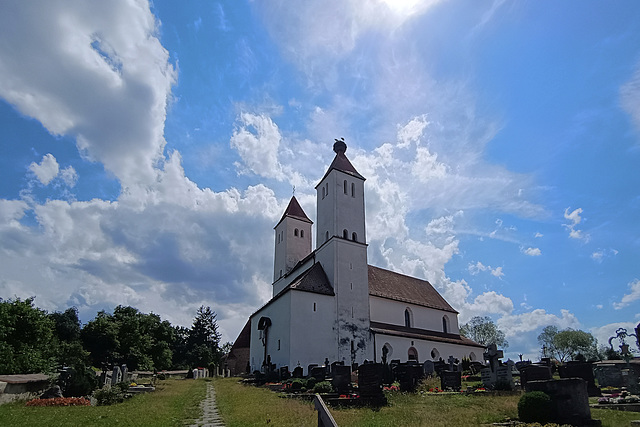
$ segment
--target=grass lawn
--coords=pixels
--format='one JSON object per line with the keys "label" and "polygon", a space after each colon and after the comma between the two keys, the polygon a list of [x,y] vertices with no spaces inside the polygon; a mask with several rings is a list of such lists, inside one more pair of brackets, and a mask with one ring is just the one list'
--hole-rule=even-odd
{"label": "grass lawn", "polygon": [[157,383],[155,392],[135,396],[123,403],[110,406],[103,406],[91,407],[87,406],[67,407],[26,407],[24,402],[18,402],[0,405],[0,426],[10,426],[14,427],[25,426],[165,426],[185,426],[185,420],[193,419],[194,415],[199,416],[199,405],[206,395],[206,382],[202,380],[165,380]]}
{"label": "grass lawn", "polygon": [[[388,396],[390,405],[379,409],[362,408],[358,409],[329,409],[340,427],[359,426],[401,426],[405,425],[452,426],[461,426],[480,425],[517,417],[517,403],[520,396],[458,395],[425,395],[390,393]],[[228,427],[263,425],[270,421],[270,424],[280,426],[317,426],[317,415],[311,403],[297,400],[280,398],[278,394],[264,389],[239,384],[236,379],[218,379],[214,382],[219,410]]]}
{"label": "grass lawn", "polygon": [[[480,393],[471,395],[457,394],[440,394],[436,395],[404,394],[396,392],[387,394],[390,405],[377,410],[365,408],[353,409],[341,409],[329,408],[339,427],[362,426],[445,426],[449,427],[489,425],[494,422],[504,421],[508,418],[517,419],[517,405],[520,395],[511,395],[497,396]],[[228,427],[253,426],[257,425],[292,426],[317,426],[317,412],[314,411],[312,403],[299,400],[280,398],[279,394],[266,389],[243,385],[233,378],[214,380],[219,411]],[[604,427],[628,426],[631,420],[640,419],[640,414],[602,409],[592,409],[592,418],[602,420]]]}

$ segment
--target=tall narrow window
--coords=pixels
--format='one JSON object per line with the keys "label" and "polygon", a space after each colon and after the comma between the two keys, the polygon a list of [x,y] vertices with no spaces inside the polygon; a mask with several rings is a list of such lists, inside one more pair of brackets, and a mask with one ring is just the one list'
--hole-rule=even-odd
{"label": "tall narrow window", "polygon": [[324,199],[326,194],[325,192],[325,188],[323,185],[322,192],[322,199]]}
{"label": "tall narrow window", "polygon": [[344,239],[348,239],[348,232],[345,228],[343,231],[343,237]]}
{"label": "tall narrow window", "polygon": [[351,185],[351,196],[354,197],[355,197],[355,185],[353,182]]}
{"label": "tall narrow window", "polygon": [[281,342],[279,338],[278,343],[278,352],[281,348]]}
{"label": "tall narrow window", "polygon": [[298,234],[298,230],[297,227],[294,231],[294,236],[296,236],[297,238]]}
{"label": "tall narrow window", "polygon": [[448,328],[449,321],[448,317],[445,315],[444,317],[443,315],[442,321],[443,331],[444,333],[448,333],[449,327]]}
{"label": "tall narrow window", "polygon": [[325,241],[328,241],[329,237],[329,233],[330,232],[326,231],[325,236]]}
{"label": "tall narrow window", "polygon": [[411,323],[411,313],[409,309],[407,308],[404,313],[405,321],[405,326],[409,328],[412,326]]}
{"label": "tall narrow window", "polygon": [[315,313],[316,309],[316,304],[314,301],[313,306],[313,310]]}
{"label": "tall narrow window", "polygon": [[353,241],[357,241],[357,235],[354,231],[352,234],[352,239]]}
{"label": "tall narrow window", "polygon": [[304,230],[300,230],[300,237],[303,238],[304,236]]}
{"label": "tall narrow window", "polygon": [[347,194],[348,192],[347,188],[348,188],[347,180],[344,180],[344,194]]}

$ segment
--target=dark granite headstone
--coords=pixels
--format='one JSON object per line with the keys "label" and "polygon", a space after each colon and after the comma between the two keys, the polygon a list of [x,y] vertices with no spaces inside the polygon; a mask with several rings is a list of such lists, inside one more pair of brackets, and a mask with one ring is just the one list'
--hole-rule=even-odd
{"label": "dark granite headstone", "polygon": [[301,366],[297,366],[293,371],[293,377],[296,378],[302,378],[303,376],[303,369]]}
{"label": "dark granite headstone", "polygon": [[351,366],[337,365],[333,364],[332,367],[332,384],[335,390],[339,393],[343,394],[349,391],[350,386],[351,382]]}
{"label": "dark granite headstone", "polygon": [[453,371],[445,370],[440,373],[441,385],[441,390],[447,390],[460,391],[461,387],[461,371]]}
{"label": "dark granite headstone", "polygon": [[281,381],[286,380],[290,377],[288,366],[283,366],[279,368],[279,376]]}
{"label": "dark granite headstone", "polygon": [[382,388],[382,364],[374,363],[359,365],[358,374],[358,387],[360,396],[369,399],[384,399],[384,396]]}
{"label": "dark granite headstone", "polygon": [[326,374],[326,368],[323,366],[317,366],[310,369],[310,376],[315,378],[318,382],[323,381],[325,380]]}
{"label": "dark granite headstone", "polygon": [[520,370],[520,376],[521,386],[524,390],[528,382],[533,381],[550,380],[552,376],[551,370],[549,366],[530,364],[532,365],[523,366]]}
{"label": "dark granite headstone", "polygon": [[588,393],[590,397],[601,395],[601,391],[596,385],[593,371],[592,364],[587,362],[579,362],[571,361],[566,364],[559,367],[558,370],[560,378],[580,378],[586,381]]}
{"label": "dark granite headstone", "polygon": [[526,386],[526,391],[540,391],[546,393],[551,398],[552,406],[552,412],[551,421],[558,424],[565,424],[581,426],[593,425],[591,417],[586,381],[579,378],[565,378],[567,379],[553,380],[529,381]]}
{"label": "dark granite headstone", "polygon": [[421,379],[424,378],[424,372],[422,366],[416,363],[403,363],[396,366],[394,374],[396,379],[400,384],[401,391],[415,391],[416,388]]}

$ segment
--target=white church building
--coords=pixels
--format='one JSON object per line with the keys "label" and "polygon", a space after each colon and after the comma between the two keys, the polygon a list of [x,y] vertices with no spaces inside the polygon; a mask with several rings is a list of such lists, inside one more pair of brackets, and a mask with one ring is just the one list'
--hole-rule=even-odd
{"label": "white church building", "polygon": [[450,306],[429,282],[373,266],[368,264],[365,219],[364,177],[359,174],[345,155],[347,147],[343,141],[336,140],[334,146],[335,158],[317,186],[316,249],[312,250],[312,223],[294,196],[275,228],[275,254],[272,298],[251,316],[232,352],[245,354],[238,363],[239,370],[264,370],[268,363],[277,369],[287,365],[291,371],[297,366],[302,366],[306,375],[308,365],[339,361],[348,364],[397,359],[403,362],[447,359],[452,356],[460,360],[465,357],[475,360],[481,359],[484,347],[460,335],[456,310]]}

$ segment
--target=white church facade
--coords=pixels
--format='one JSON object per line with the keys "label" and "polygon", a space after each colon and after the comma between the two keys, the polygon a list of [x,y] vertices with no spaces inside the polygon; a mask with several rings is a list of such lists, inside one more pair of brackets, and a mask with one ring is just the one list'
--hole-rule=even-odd
{"label": "white church facade", "polygon": [[367,259],[364,186],[365,178],[358,173],[346,156],[346,143],[336,140],[334,146],[335,158],[317,187],[316,248],[312,250],[312,224],[294,196],[275,228],[273,297],[252,315],[231,352],[239,354],[241,346],[250,345],[237,369],[264,370],[267,365],[277,368],[288,366],[290,371],[300,365],[307,374],[307,365],[338,361],[348,364],[398,359],[402,362],[447,359],[452,356],[460,360],[465,357],[475,360],[481,359],[484,347],[460,335],[456,310],[426,281],[369,265]]}

